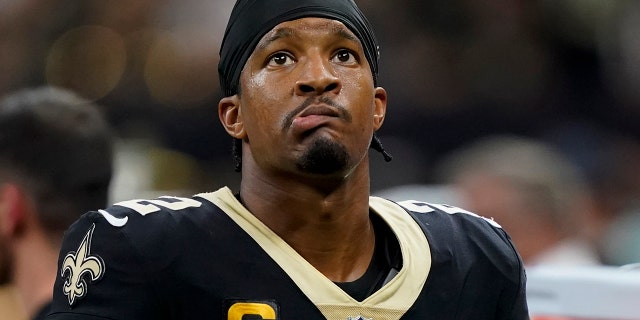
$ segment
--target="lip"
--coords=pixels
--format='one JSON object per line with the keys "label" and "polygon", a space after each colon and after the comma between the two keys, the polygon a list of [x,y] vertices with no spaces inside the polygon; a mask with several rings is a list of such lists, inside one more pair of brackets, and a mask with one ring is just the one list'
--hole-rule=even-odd
{"label": "lip", "polygon": [[303,110],[303,111],[294,118],[291,124],[291,128],[294,133],[305,133],[323,126],[333,119],[340,116],[339,112],[327,105],[311,105]]}
{"label": "lip", "polygon": [[334,109],[326,105],[310,105],[301,112],[297,117],[298,118],[302,118],[310,116],[321,116],[338,117],[339,113]]}

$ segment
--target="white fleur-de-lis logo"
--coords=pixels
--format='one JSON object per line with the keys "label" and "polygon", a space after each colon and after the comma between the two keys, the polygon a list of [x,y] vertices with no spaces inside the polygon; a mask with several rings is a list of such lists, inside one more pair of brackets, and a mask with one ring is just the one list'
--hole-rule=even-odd
{"label": "white fleur-de-lis logo", "polygon": [[348,317],[347,320],[373,320],[373,318],[366,318],[361,315],[359,315],[354,317],[352,316]]}
{"label": "white fleur-de-lis logo", "polygon": [[68,298],[69,305],[73,305],[77,300],[85,296],[87,292],[87,284],[84,278],[88,274],[92,282],[101,278],[105,271],[105,266],[103,260],[98,255],[91,256],[90,251],[92,236],[96,224],[93,224],[84,237],[77,251],[68,253],[64,258],[61,269],[61,276],[64,277],[68,272],[68,276],[65,281],[63,287],[63,292]]}

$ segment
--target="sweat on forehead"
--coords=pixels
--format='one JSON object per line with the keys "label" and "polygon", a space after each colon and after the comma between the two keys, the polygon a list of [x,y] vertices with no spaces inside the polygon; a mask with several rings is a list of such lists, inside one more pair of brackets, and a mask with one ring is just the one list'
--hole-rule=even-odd
{"label": "sweat on forehead", "polygon": [[374,83],[377,83],[379,51],[378,44],[370,24],[353,0],[238,0],[233,9],[225,32],[220,51],[220,59],[218,67],[221,88],[226,96],[231,96],[238,92],[240,74],[249,57],[262,37],[280,23],[305,17],[319,17],[333,19],[341,22],[355,34],[362,44],[374,78]]}

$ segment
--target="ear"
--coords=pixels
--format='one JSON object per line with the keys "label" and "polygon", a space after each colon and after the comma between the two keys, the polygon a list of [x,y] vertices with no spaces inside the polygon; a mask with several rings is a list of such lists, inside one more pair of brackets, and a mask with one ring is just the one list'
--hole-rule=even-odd
{"label": "ear", "polygon": [[385,89],[381,87],[375,88],[374,105],[374,113],[373,117],[374,123],[374,130],[378,130],[382,126],[386,114],[387,98],[387,93]]}
{"label": "ear", "polygon": [[14,184],[6,183],[0,185],[0,233],[7,236],[11,236],[19,233],[27,218],[28,203],[28,199],[21,188]]}
{"label": "ear", "polygon": [[223,126],[229,135],[233,137],[233,138],[242,139],[245,137],[246,133],[244,127],[242,116],[240,110],[240,103],[238,95],[227,97],[221,99],[218,106],[218,110],[219,118]]}

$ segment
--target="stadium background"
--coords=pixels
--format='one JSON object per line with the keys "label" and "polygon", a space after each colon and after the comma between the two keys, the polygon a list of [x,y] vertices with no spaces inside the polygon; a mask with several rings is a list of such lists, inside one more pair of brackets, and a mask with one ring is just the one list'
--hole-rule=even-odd
{"label": "stadium background", "polygon": [[[513,134],[538,139],[564,152],[585,174],[597,200],[610,205],[613,211],[640,203],[640,85],[640,0],[358,0],[359,5],[369,17],[382,45],[380,83],[390,94],[387,120],[378,135],[395,160],[386,164],[378,154],[372,154],[372,188],[375,193],[401,184],[438,185],[440,162],[452,152],[488,135]],[[113,192],[113,201],[162,193],[190,193],[217,189],[224,185],[237,186],[240,175],[234,172],[230,153],[231,141],[218,122],[216,107],[220,94],[217,75],[218,50],[233,0],[141,0],[125,2],[113,0],[0,0],[0,96],[25,86],[54,85],[66,87],[100,103],[119,137],[118,173]]]}
{"label": "stadium background", "polygon": [[[640,133],[640,2],[623,0],[589,1],[566,0],[409,1],[360,0],[359,4],[370,18],[382,44],[381,83],[390,93],[388,117],[380,135],[385,146],[396,158],[388,165],[373,155],[373,189],[377,190],[400,184],[434,182],[433,168],[446,153],[488,134],[510,133],[540,138],[559,146],[595,179],[617,176],[622,168],[611,157],[614,147],[623,144],[637,153],[637,143]],[[218,122],[215,110],[220,95],[216,69],[220,39],[233,1],[173,0],[141,0],[126,4],[113,0],[18,1],[2,0],[0,9],[0,95],[21,87],[48,83],[73,89],[102,104],[122,139],[143,144],[128,148],[151,147],[155,154],[152,188],[167,189],[235,184],[239,177],[232,172],[229,140]],[[164,168],[179,168],[176,174]]]}

